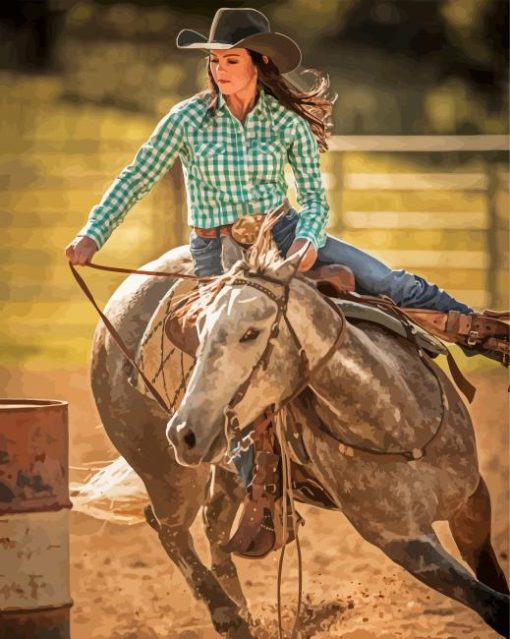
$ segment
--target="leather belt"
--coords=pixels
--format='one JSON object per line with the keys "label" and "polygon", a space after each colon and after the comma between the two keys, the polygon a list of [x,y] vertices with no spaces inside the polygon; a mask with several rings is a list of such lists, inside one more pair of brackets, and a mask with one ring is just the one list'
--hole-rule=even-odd
{"label": "leather belt", "polygon": [[194,232],[199,236],[208,239],[217,237],[218,233],[221,236],[227,236],[231,235],[232,223],[227,225],[223,225],[218,227],[208,228],[192,227]]}
{"label": "leather belt", "polygon": [[[199,236],[208,239],[214,238],[220,236],[230,236],[238,242],[245,245],[249,245],[253,243],[256,238],[265,214],[249,214],[251,215],[241,216],[233,223],[210,228],[192,227],[193,231]],[[282,204],[273,212],[276,214],[289,212],[291,208],[288,200],[286,197]]]}

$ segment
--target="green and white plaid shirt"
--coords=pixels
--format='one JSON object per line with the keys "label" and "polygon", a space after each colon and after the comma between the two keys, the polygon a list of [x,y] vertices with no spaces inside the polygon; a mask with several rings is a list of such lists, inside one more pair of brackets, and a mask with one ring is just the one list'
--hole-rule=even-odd
{"label": "green and white plaid shirt", "polygon": [[93,238],[100,248],[134,204],[149,192],[158,179],[169,170],[178,154],[182,163],[187,191],[188,221],[190,226],[209,228],[232,223],[242,215],[268,212],[281,204],[287,192],[284,169],[287,162],[291,165],[295,177],[297,197],[301,210],[295,237],[309,239],[317,249],[324,245],[326,237],[324,232],[329,209],[321,179],[318,146],[307,121],[283,106],[273,97],[261,91],[258,101],[242,125],[230,112],[221,94],[217,111],[214,115],[207,109],[210,99],[208,94],[203,93],[177,104],[159,123],[150,138],[139,150],[131,163],[123,169],[104,195],[100,203],[91,210],[87,224],[79,233]]}

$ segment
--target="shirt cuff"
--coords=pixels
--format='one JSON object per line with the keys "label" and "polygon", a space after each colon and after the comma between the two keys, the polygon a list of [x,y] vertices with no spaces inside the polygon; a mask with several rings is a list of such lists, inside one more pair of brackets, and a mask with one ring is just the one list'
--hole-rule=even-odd
{"label": "shirt cuff", "polygon": [[317,238],[315,236],[311,231],[303,230],[302,231],[301,231],[295,236],[295,240],[300,239],[302,239],[309,240],[315,249],[317,252],[319,248],[319,247]]}
{"label": "shirt cuff", "polygon": [[93,239],[97,246],[98,250],[103,246],[106,241],[107,237],[105,237],[100,233],[94,227],[87,223],[77,234],[77,236],[85,236]]}

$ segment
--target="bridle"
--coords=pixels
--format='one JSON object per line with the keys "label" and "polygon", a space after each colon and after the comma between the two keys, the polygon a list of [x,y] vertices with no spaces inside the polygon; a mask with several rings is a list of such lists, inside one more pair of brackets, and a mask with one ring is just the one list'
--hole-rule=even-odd
{"label": "bridle", "polygon": [[[296,271],[287,280],[282,281],[257,271],[246,270],[244,278],[236,277],[225,286],[249,286],[263,293],[275,303],[277,308],[266,345],[259,359],[254,365],[245,380],[241,383],[224,409],[225,423],[225,434],[230,443],[231,451],[235,446],[235,451],[229,461],[236,457],[240,451],[246,450],[253,442],[253,429],[245,436],[240,428],[238,414],[235,409],[244,398],[252,382],[253,378],[259,369],[266,370],[274,347],[274,342],[280,334],[280,324],[284,319],[299,356],[299,373],[300,381],[297,387],[289,396],[278,402],[271,412],[275,412],[288,404],[300,394],[310,383],[314,373],[325,364],[334,353],[345,337],[347,324],[343,312],[327,298],[322,297],[331,307],[339,318],[339,328],[336,336],[332,344],[324,356],[311,369],[308,357],[299,338],[290,321],[287,313],[290,291],[290,282],[293,278]],[[283,289],[280,295],[275,294],[271,289],[255,280],[263,280],[274,285],[278,285]]]}

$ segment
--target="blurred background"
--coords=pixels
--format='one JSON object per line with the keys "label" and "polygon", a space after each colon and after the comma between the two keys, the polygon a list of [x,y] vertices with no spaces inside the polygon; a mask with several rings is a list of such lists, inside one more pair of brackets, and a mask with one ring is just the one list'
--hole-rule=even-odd
{"label": "blurred background", "polygon": [[[165,0],[15,0],[0,3],[0,301],[0,393],[9,397],[52,397],[70,401],[70,470],[74,481],[118,456],[101,427],[90,390],[89,375],[90,344],[98,317],[73,280],[63,250],[86,221],[88,213],[165,114],[176,103],[205,87],[205,60],[200,52],[177,51],[174,38],[182,27],[207,32],[214,12],[221,6],[256,6],[269,16],[273,29],[294,37],[303,48],[303,64],[330,74],[332,90],[338,92],[330,150],[322,156],[323,175],[331,206],[330,231],[379,257],[395,268],[407,268],[444,287],[460,299],[478,308],[509,308],[508,231],[508,0],[283,0],[264,2]],[[301,537],[305,555],[305,608],[309,634],[317,639],[391,639],[395,637],[488,639],[494,636],[474,613],[422,587],[366,543],[339,514],[303,509],[307,524]],[[168,560],[155,535],[144,526],[125,528],[87,518],[76,510],[71,513],[71,573],[73,600],[73,639],[213,639],[205,607],[192,601],[185,581]],[[495,506],[493,536],[498,559],[508,572],[508,379],[500,365],[481,357],[466,359],[454,348],[459,364],[479,390],[470,410],[476,428],[480,463]],[[117,229],[95,260],[100,263],[135,268],[187,240],[185,193],[178,161]],[[276,574],[276,556],[262,563],[238,562],[251,609],[271,637],[276,637],[273,582]],[[123,276],[81,269],[100,304],[104,304]],[[283,581],[291,601],[295,595],[295,572]],[[199,551],[207,556],[207,544],[195,522]],[[445,535],[447,548],[456,554],[452,540]],[[298,72],[291,80],[307,83]]]}
{"label": "blurred background", "polygon": [[[394,267],[413,269],[474,306],[508,306],[508,172],[505,134],[508,128],[508,3],[503,0],[282,0],[254,3],[269,16],[274,30],[288,33],[302,45],[304,66],[328,72],[337,95],[333,149],[323,157],[324,176],[332,209],[330,231],[379,256]],[[205,87],[204,55],[175,49],[175,36],[183,26],[207,32],[215,10],[221,6],[250,6],[244,2],[165,0],[20,0],[0,6],[0,23],[1,217],[0,298],[4,307],[0,339],[1,364],[86,363],[95,315],[71,279],[62,250],[86,220],[87,214],[171,106]],[[135,267],[185,241],[188,235],[181,170],[178,163],[131,213],[97,257],[98,262]],[[100,298],[106,299],[121,278],[86,272]],[[306,83],[306,78],[293,73],[293,80]]]}

